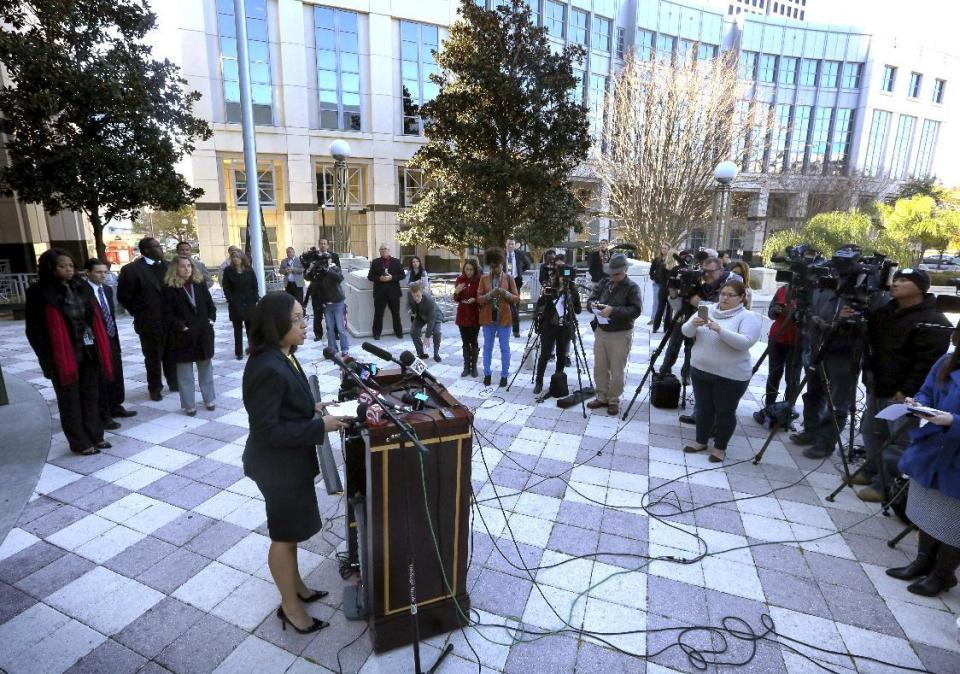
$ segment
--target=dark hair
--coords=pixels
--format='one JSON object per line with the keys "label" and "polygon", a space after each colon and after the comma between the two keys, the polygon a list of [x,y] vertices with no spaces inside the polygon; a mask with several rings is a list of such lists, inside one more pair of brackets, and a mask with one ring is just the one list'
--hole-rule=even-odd
{"label": "dark hair", "polygon": [[145,254],[146,249],[149,245],[149,243],[156,240],[154,237],[146,237],[141,239],[138,243],[138,249],[141,254]]}
{"label": "dark hair", "polygon": [[546,264],[548,257],[551,262],[556,260],[556,252],[552,250],[548,250],[543,253],[542,258],[542,263]]}
{"label": "dark hair", "polygon": [[272,347],[279,347],[282,340],[292,327],[291,314],[296,301],[292,295],[284,291],[267,292],[258,302],[253,312],[249,334],[250,351],[252,356]]}
{"label": "dark hair", "polygon": [[58,282],[56,275],[57,264],[60,257],[68,257],[73,263],[76,268],[76,262],[71,253],[63,249],[55,248],[51,248],[40,255],[38,259],[38,283],[51,284]]}
{"label": "dark hair", "polygon": [[955,349],[944,362],[937,374],[936,382],[941,385],[945,384],[953,371],[960,367],[960,323],[952,334],[951,341]]}
{"label": "dark hair", "polygon": [[[480,267],[478,261],[472,258],[465,258],[461,272],[461,273],[469,279],[475,278],[481,275]],[[466,265],[472,265],[475,273],[471,276],[467,276],[466,271]]]}
{"label": "dark hair", "polygon": [[177,243],[175,248],[178,249],[183,245],[186,245],[190,247],[192,253],[192,245],[190,242],[181,240]]}
{"label": "dark hair", "polygon": [[485,263],[489,266],[503,264],[504,258],[504,254],[502,249],[494,247],[486,250],[484,255]]}
{"label": "dark hair", "polygon": [[736,280],[730,280],[724,283],[722,287],[727,288],[733,289],[740,297],[746,297],[746,289],[745,284],[741,282]]}
{"label": "dark hair", "polygon": [[87,260],[84,265],[84,269],[88,272],[93,270],[93,267],[100,265],[105,266],[108,264],[95,257],[92,257]]}
{"label": "dark hair", "polygon": [[[410,272],[411,281],[416,281],[423,277],[425,270],[423,262],[418,256],[413,255],[408,262],[408,268]],[[413,268],[413,263],[414,259],[418,262],[419,266],[416,273]]]}

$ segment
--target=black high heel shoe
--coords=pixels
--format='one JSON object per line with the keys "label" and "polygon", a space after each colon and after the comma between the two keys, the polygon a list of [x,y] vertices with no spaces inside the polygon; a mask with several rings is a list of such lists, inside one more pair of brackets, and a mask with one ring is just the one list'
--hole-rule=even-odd
{"label": "black high heel shoe", "polygon": [[330,625],[328,624],[330,623],[314,618],[311,626],[305,629],[300,629],[287,617],[283,611],[282,606],[279,606],[277,612],[277,616],[281,621],[283,630],[285,631],[288,623],[298,634],[307,634],[319,631]]}
{"label": "black high heel shoe", "polygon": [[324,597],[328,596],[329,592],[327,591],[319,590],[317,591],[313,591],[313,593],[307,597],[298,596],[301,601],[305,603],[311,603],[315,602]]}

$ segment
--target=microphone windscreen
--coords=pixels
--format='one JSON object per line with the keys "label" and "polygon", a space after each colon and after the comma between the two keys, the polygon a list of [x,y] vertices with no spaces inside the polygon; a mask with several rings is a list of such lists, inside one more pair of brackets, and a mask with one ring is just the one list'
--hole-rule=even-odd
{"label": "microphone windscreen", "polygon": [[393,357],[391,353],[374,344],[365,341],[361,344],[362,349],[370,353],[383,360],[392,361]]}
{"label": "microphone windscreen", "polygon": [[328,346],[323,349],[323,355],[325,359],[329,360],[333,360],[336,355],[335,350],[329,346]]}
{"label": "microphone windscreen", "polygon": [[408,367],[412,365],[416,358],[412,352],[406,350],[401,353],[399,357],[399,361],[404,367]]}

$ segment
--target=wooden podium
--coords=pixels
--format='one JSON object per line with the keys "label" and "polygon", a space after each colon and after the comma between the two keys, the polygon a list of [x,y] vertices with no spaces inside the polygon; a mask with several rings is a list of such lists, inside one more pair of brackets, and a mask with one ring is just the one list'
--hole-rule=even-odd
{"label": "wooden podium", "polygon": [[[404,443],[405,462],[395,426],[390,422],[377,426],[368,425],[359,438],[345,441],[348,552],[351,562],[364,563],[361,574],[369,610],[369,622],[375,653],[413,643],[408,572],[408,538],[404,489],[409,487],[411,531],[416,563],[416,590],[421,640],[456,629],[462,624],[461,615],[469,615],[470,603],[466,588],[466,568],[470,530],[470,511],[472,438],[472,415],[444,387],[411,377],[402,378],[399,371],[381,371],[376,380],[386,392],[398,386],[428,394],[430,401],[426,409],[401,415],[429,451],[425,455],[409,442]],[[363,536],[359,537],[355,508],[362,508]],[[445,418],[438,409],[429,409],[430,405],[449,411],[453,418]],[[437,546],[425,513],[432,519]],[[395,397],[399,400],[402,390],[395,391]],[[428,508],[425,512],[424,486]]]}

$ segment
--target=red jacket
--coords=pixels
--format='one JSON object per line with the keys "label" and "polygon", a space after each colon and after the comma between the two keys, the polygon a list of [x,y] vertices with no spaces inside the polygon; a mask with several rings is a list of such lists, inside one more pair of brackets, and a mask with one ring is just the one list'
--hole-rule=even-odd
{"label": "red jacket", "polygon": [[465,275],[460,274],[455,281],[455,286],[462,284],[465,286],[459,293],[455,291],[453,295],[454,300],[458,302],[455,322],[458,326],[467,327],[479,327],[479,307],[476,302],[466,303],[467,299],[476,299],[480,276],[478,273],[473,280],[469,280]]}
{"label": "red jacket", "polygon": [[[790,307],[785,307],[784,311],[778,316],[774,316],[774,309],[775,305],[786,305],[787,286],[782,286],[777,290],[768,310],[768,315],[774,320],[769,333],[769,340],[781,344],[792,345],[797,343],[799,334],[796,322],[791,318],[790,323],[784,326],[783,325]],[[792,302],[793,307],[795,308],[796,302]]]}

